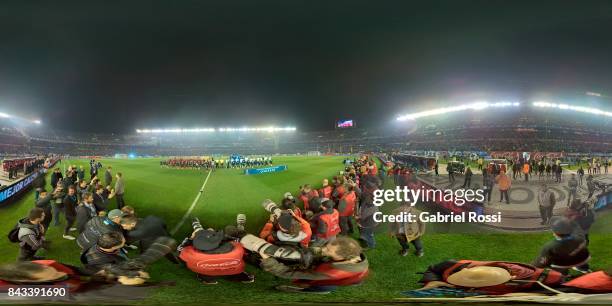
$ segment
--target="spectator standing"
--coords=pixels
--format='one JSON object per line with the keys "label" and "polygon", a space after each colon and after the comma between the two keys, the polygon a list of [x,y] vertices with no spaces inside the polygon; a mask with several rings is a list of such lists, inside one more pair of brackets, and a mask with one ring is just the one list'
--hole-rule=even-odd
{"label": "spectator standing", "polygon": [[92,192],[87,192],[82,195],[82,200],[76,209],[76,228],[79,234],[83,232],[85,228],[85,225],[88,221],[97,216],[97,212],[95,207],[93,203],[94,198]]}
{"label": "spectator standing", "polygon": [[117,204],[117,208],[120,209],[124,206],[125,206],[124,199],[124,193],[125,189],[123,177],[121,172],[117,172],[116,177],[117,179],[115,183],[115,187],[114,190]]}
{"label": "spectator standing", "polygon": [[110,186],[112,183],[113,178],[112,173],[112,167],[110,166],[108,166],[105,172],[105,184],[106,186]]}
{"label": "spectator standing", "polygon": [[69,240],[75,240],[76,238],[69,233],[77,230],[73,226],[76,220],[76,208],[78,204],[78,200],[75,186],[71,185],[68,189],[68,193],[66,195],[63,200],[63,204],[66,223],[64,231],[63,238]]}
{"label": "spectator standing", "polygon": [[576,178],[576,175],[572,173],[570,178],[568,181],[568,187],[569,191],[567,205],[569,207],[572,200],[575,200],[577,195],[578,182]]}
{"label": "spectator standing", "polygon": [[511,186],[511,181],[509,177],[504,173],[506,172],[501,171],[499,175],[496,178],[496,183],[498,184],[500,193],[500,202],[502,202],[505,197],[507,205],[508,204],[510,204],[509,199],[509,193],[508,193]]}
{"label": "spectator standing", "polygon": [[579,177],[579,181],[578,182],[579,186],[582,186],[583,184],[583,178],[585,174],[584,170],[582,166],[580,166],[580,167],[577,171]]}
{"label": "spectator standing", "polygon": [[409,222],[406,218],[406,222],[396,222],[390,223],[390,234],[396,237],[401,247],[400,256],[407,256],[409,252],[409,244],[412,244],[415,248],[415,256],[420,257],[424,256],[423,244],[421,238],[425,231],[425,223],[420,220],[419,216],[420,212],[408,203],[403,203],[402,205],[393,211],[393,214],[409,214],[413,215],[413,222]]}
{"label": "spectator standing", "polygon": [[53,189],[55,189],[60,181],[63,179],[63,176],[59,168],[55,168],[51,176],[51,185]]}
{"label": "spectator standing", "polygon": [[464,181],[463,188],[468,188],[469,190],[471,183],[471,179],[473,174],[471,169],[472,168],[468,167],[467,168],[464,175],[465,175]]}
{"label": "spectator standing", "polygon": [[553,215],[553,212],[556,201],[554,193],[549,189],[546,184],[542,184],[540,189],[538,193],[538,201],[540,213],[542,220],[541,225],[545,225],[548,224]]}
{"label": "spectator standing", "polygon": [[77,172],[77,176],[78,182],[84,181],[85,177],[84,167],[82,165],[78,168]]}

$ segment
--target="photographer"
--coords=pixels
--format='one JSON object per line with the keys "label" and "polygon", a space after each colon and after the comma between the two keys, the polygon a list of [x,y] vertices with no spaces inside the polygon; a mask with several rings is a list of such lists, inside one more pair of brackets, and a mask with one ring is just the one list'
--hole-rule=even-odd
{"label": "photographer", "polygon": [[355,240],[347,237],[338,237],[337,239],[328,242],[320,248],[315,249],[321,258],[311,266],[307,268],[298,268],[284,264],[264,250],[259,252],[262,258],[261,265],[263,270],[278,277],[292,280],[295,286],[285,285],[277,286],[277,290],[288,292],[315,293],[328,293],[335,290],[339,286],[355,285],[361,283],[368,274],[368,262],[359,245]]}
{"label": "photographer", "polygon": [[243,258],[245,253],[242,245],[234,240],[234,238],[227,237],[223,231],[216,231],[211,228],[205,230],[198,219],[196,217],[192,223],[193,231],[191,235],[185,239],[177,249],[179,252],[179,258],[184,261],[188,269],[196,273],[197,277],[203,284],[213,285],[218,284],[217,279],[221,277],[228,280],[251,284],[254,280],[254,276],[244,271],[245,267],[245,263]]}
{"label": "photographer", "polygon": [[45,213],[45,218],[42,223],[45,229],[48,229],[53,217],[52,210],[52,202],[61,197],[61,190],[57,190],[50,194],[44,189],[40,191],[39,198],[36,202],[35,206],[42,209]]}
{"label": "photographer", "polygon": [[290,192],[286,192],[284,195],[283,199],[280,206],[282,210],[291,210],[297,214],[297,215],[302,216],[302,212],[301,210],[296,204],[295,198],[293,196]]}
{"label": "photographer", "polygon": [[308,210],[312,210],[310,206],[310,201],[314,198],[318,198],[319,196],[318,192],[312,188],[309,184],[305,184],[305,185],[300,187],[300,192],[299,199],[302,201],[304,210],[304,215]]}
{"label": "photographer", "polygon": [[270,215],[270,219],[264,226],[264,227],[260,233],[259,237],[271,243],[300,244],[305,247],[308,247],[312,233],[311,228],[309,223],[294,212],[290,210],[281,213],[280,218],[273,214]]}
{"label": "photographer", "polygon": [[334,208],[335,204],[332,200],[328,200],[323,203],[321,207],[322,211],[315,215],[310,219],[311,223],[316,225],[316,239],[322,241],[329,241],[335,239],[337,234],[339,234],[341,230],[340,227],[339,212]]}
{"label": "photographer", "polygon": [[20,220],[17,225],[17,238],[19,242],[20,249],[17,261],[26,261],[39,259],[43,258],[35,256],[38,250],[45,247],[45,234],[46,228],[41,224],[45,218],[45,214],[43,210],[39,208],[34,208],[30,210],[27,218]]}
{"label": "photographer", "polygon": [[354,189],[358,188],[355,183],[349,180],[348,192],[344,193],[340,199],[338,205],[339,219],[340,223],[341,233],[344,235],[353,234],[353,217],[355,213],[356,204],[358,200],[358,192]]}
{"label": "photographer", "polygon": [[329,183],[328,179],[324,179],[322,182],[322,187],[323,188],[319,189],[319,197],[324,198],[331,199],[332,197],[332,193],[333,189],[330,185],[329,187]]}
{"label": "photographer", "polygon": [[124,216],[123,212],[117,209],[113,209],[105,216],[94,217],[85,224],[83,232],[77,237],[77,245],[84,251],[88,249],[97,242],[97,241],[103,234],[113,232],[123,233],[124,229],[126,231],[132,230],[136,226],[138,221],[135,216]]}
{"label": "photographer", "polygon": [[[169,237],[171,236],[167,229],[167,226],[164,220],[156,216],[151,215],[144,218],[139,218],[134,228],[126,233],[126,237],[129,244],[135,246],[136,244],[142,253],[147,249],[160,237]],[[134,215],[134,211],[132,207],[128,206],[124,206],[122,209],[123,215]],[[165,256],[170,261],[177,264],[180,262],[171,252]]]}
{"label": "photographer", "polygon": [[146,251],[138,257],[134,259],[128,259],[121,251],[125,244],[125,239],[121,233],[117,232],[109,232],[100,236],[96,243],[86,250],[81,256],[81,261],[84,266],[84,271],[93,275],[104,276],[108,279],[115,279],[122,284],[127,285],[139,285],[144,283],[149,277],[148,273],[143,271],[146,267],[172,251],[177,244],[172,238],[166,237],[157,239],[153,245]]}

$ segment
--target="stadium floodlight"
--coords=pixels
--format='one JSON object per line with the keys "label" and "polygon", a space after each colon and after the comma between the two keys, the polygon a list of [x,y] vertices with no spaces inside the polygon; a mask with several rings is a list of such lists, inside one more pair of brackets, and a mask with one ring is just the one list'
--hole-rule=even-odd
{"label": "stadium floodlight", "polygon": [[579,112],[588,113],[597,115],[601,115],[609,117],[612,117],[612,112],[606,111],[600,109],[588,107],[578,106],[559,103],[553,103],[542,101],[537,101],[532,103],[533,107],[548,108],[555,108],[565,110],[571,110]]}
{"label": "stadium floodlight", "polygon": [[171,133],[190,133],[213,132],[287,132],[296,131],[296,127],[277,127],[272,126],[268,127],[246,127],[236,128],[232,127],[220,128],[182,128],[160,129],[136,129],[136,132],[140,134],[148,134]]}
{"label": "stadium floodlight", "polygon": [[0,118],[10,118],[11,116],[9,114],[3,113],[0,112]]}
{"label": "stadium floodlight", "polygon": [[32,122],[39,125],[42,123],[41,120],[33,120]]}
{"label": "stadium floodlight", "polygon": [[516,107],[520,106],[520,102],[508,102],[504,101],[491,103],[486,101],[478,101],[473,103],[434,109],[411,114],[408,114],[397,117],[397,121],[413,120],[419,118],[431,116],[448,113],[469,110],[475,110],[477,111],[489,108]]}

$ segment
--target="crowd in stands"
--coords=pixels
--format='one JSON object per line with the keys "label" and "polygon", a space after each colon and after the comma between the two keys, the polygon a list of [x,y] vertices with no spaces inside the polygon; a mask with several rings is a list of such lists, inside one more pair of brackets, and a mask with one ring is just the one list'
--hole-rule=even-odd
{"label": "crowd in stands", "polygon": [[10,180],[18,178],[19,175],[27,175],[40,168],[44,166],[46,158],[44,158],[33,156],[34,157],[7,158],[2,160],[2,170],[3,174]]}
{"label": "crowd in stands", "polygon": [[0,128],[0,153],[17,153],[42,154],[53,153],[79,156],[94,155],[113,155],[117,153],[132,153],[144,156],[195,156],[209,154],[226,154],[231,151],[249,155],[256,155],[274,153],[291,154],[315,151],[334,153],[378,152],[420,150],[491,151],[527,151],[581,153],[612,153],[612,123],[601,118],[572,113],[571,121],[568,116],[528,113],[478,114],[463,113],[461,118],[424,118],[397,128],[359,129],[343,129],[320,132],[258,133],[146,134],[88,134],[35,128],[29,129],[19,129],[8,127]]}

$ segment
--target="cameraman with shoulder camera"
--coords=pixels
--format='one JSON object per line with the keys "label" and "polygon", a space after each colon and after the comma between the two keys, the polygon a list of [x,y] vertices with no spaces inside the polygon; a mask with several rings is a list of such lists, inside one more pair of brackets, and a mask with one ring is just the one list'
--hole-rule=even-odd
{"label": "cameraman with shoulder camera", "polygon": [[[245,253],[241,244],[236,242],[234,238],[226,236],[225,231],[216,231],[211,228],[205,230],[198,219],[196,217],[192,223],[193,231],[191,235],[185,239],[177,249],[179,252],[179,258],[183,260],[188,268],[197,274],[197,278],[204,284],[211,285],[217,284],[217,278],[222,277],[229,280],[250,283],[254,282],[254,276],[245,271],[245,263],[243,258]],[[238,215],[238,227],[229,226],[225,229],[232,232],[231,234],[240,236],[244,235],[244,229],[245,215]]]}
{"label": "cameraman with shoulder camera", "polygon": [[301,267],[289,266],[280,261],[272,255],[266,249],[260,248],[258,251],[262,258],[261,265],[262,269],[278,277],[292,280],[295,286],[285,285],[277,286],[276,289],[287,292],[314,293],[328,293],[335,290],[339,286],[346,286],[360,284],[368,274],[368,262],[358,242],[348,237],[338,237],[337,239],[328,242],[321,247],[312,249],[319,259],[308,267]]}

